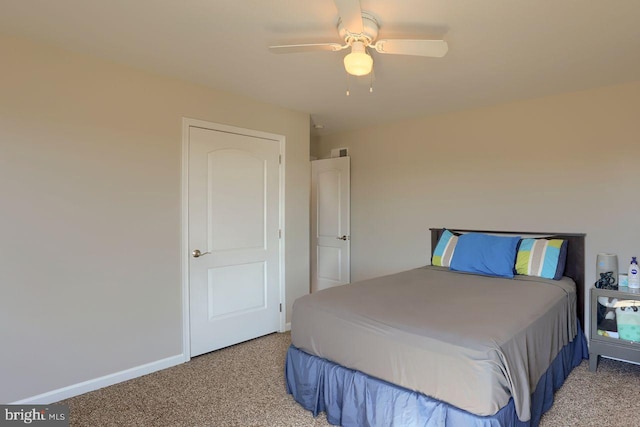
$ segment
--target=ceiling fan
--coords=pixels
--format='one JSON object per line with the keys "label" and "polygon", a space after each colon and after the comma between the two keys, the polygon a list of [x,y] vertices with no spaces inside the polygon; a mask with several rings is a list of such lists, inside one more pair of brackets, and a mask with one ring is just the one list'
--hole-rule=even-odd
{"label": "ceiling fan", "polygon": [[360,0],[334,0],[339,16],[337,27],[340,38],[344,40],[344,44],[336,43],[319,43],[270,46],[270,51],[274,53],[291,53],[321,51],[340,51],[351,47],[351,53],[345,56],[344,61],[345,70],[351,75],[362,76],[371,73],[373,66],[373,58],[368,54],[367,49],[375,49],[378,53],[432,57],[442,57],[448,52],[448,44],[443,40],[413,39],[391,39],[377,40],[379,25],[374,16],[367,12],[361,10]]}

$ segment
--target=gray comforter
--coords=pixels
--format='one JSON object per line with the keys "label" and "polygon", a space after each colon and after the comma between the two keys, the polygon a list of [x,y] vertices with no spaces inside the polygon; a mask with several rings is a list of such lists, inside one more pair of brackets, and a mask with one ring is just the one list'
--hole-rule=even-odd
{"label": "gray comforter", "polygon": [[559,281],[520,276],[512,280],[453,272],[439,267],[428,266],[417,269],[328,289],[299,298],[294,304],[292,318],[292,344],[306,352],[325,358],[341,365],[425,394],[478,415],[493,415],[513,398],[520,421],[530,420],[530,396],[541,376],[564,345],[574,339],[576,332],[576,298],[574,281],[566,277]]}

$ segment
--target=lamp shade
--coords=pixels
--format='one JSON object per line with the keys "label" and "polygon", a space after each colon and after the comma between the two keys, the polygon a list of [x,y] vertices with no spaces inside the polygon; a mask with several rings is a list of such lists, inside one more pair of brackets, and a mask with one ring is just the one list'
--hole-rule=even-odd
{"label": "lamp shade", "polygon": [[345,70],[351,75],[360,76],[366,75],[371,72],[373,64],[373,60],[371,56],[367,54],[364,44],[361,42],[354,42],[352,45],[352,52],[345,56],[344,61]]}

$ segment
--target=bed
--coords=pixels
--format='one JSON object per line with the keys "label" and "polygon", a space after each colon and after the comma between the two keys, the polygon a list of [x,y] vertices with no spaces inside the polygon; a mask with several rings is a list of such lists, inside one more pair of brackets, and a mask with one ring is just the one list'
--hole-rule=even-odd
{"label": "bed", "polygon": [[[507,278],[475,274],[432,265],[324,290],[295,300],[292,317],[292,344],[288,351],[285,369],[287,390],[302,406],[316,415],[324,411],[330,424],[347,426],[386,425],[481,426],[536,426],[544,412],[551,407],[554,391],[560,387],[569,373],[588,353],[582,328],[584,324],[584,234],[431,229],[432,256],[445,232],[470,237],[474,235],[544,237],[566,241],[566,262],[560,280],[523,275]],[[455,257],[462,258],[463,249],[458,249]]]}

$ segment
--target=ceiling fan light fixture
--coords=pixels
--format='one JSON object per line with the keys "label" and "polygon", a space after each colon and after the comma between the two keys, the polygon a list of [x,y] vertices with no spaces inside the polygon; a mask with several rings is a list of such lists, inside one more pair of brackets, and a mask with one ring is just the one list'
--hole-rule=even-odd
{"label": "ceiling fan light fixture", "polygon": [[356,76],[363,76],[368,74],[372,71],[373,61],[372,57],[368,54],[367,54],[365,46],[363,42],[353,42],[352,47],[352,52],[344,57],[344,62],[345,70],[350,74]]}

